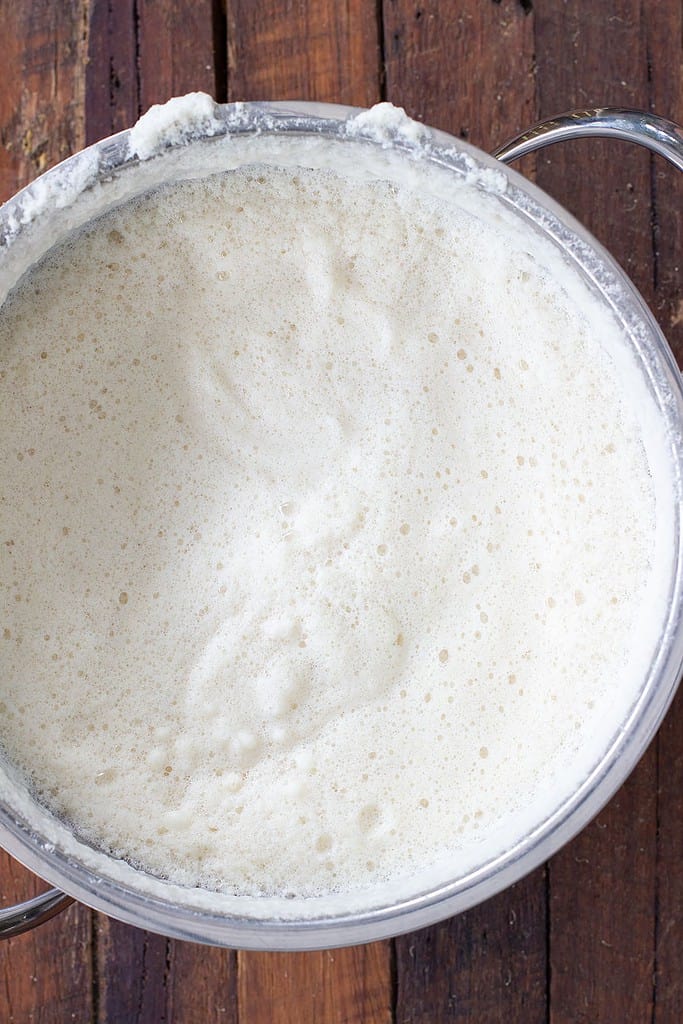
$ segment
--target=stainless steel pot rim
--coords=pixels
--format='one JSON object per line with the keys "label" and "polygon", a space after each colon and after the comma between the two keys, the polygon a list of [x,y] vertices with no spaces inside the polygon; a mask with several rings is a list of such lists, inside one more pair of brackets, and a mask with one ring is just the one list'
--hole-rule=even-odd
{"label": "stainless steel pot rim", "polygon": [[[680,505],[683,494],[683,391],[676,364],[656,322],[635,289],[607,252],[560,206],[525,179],[487,155],[443,132],[431,129],[419,139],[399,130],[380,138],[352,120],[360,113],[356,108],[306,103],[258,103],[216,106],[216,124],[188,133],[181,143],[152,158],[154,162],[190,143],[208,144],[226,135],[282,134],[316,136],[386,148],[405,153],[408,158],[430,160],[476,181],[482,171],[506,175],[500,198],[552,240],[598,290],[627,329],[666,423],[678,502],[674,511],[675,545],[668,617],[663,628],[661,643],[640,694],[598,765],[570,799],[513,846],[460,879],[360,913],[299,919],[247,917],[176,904],[131,889],[103,875],[96,875],[39,836],[33,835],[19,816],[6,807],[0,807],[0,840],[23,863],[79,900],[131,923],[180,938],[245,948],[320,948],[374,940],[425,925],[458,912],[493,895],[536,867],[581,829],[594,816],[628,775],[654,734],[674,694],[683,661],[683,556]],[[129,130],[103,141],[60,164],[0,208],[0,261],[35,220],[45,215],[44,195],[53,204],[68,206],[77,193],[74,182],[87,189],[108,182],[140,162],[131,154]]]}

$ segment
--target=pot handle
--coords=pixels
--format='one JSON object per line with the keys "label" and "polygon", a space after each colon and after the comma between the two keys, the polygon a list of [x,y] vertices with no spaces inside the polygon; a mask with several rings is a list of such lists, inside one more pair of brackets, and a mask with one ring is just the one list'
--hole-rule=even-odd
{"label": "pot handle", "polygon": [[558,141],[575,138],[596,137],[614,138],[637,143],[664,157],[683,172],[683,129],[672,121],[646,112],[616,107],[604,107],[592,109],[571,111],[548,120],[540,122],[507,142],[492,154],[502,162],[508,163],[536,150]]}
{"label": "pot handle", "polygon": [[47,921],[74,902],[73,898],[57,889],[51,889],[44,893],[19,904],[6,908],[0,909],[0,939],[11,938],[31,929]]}

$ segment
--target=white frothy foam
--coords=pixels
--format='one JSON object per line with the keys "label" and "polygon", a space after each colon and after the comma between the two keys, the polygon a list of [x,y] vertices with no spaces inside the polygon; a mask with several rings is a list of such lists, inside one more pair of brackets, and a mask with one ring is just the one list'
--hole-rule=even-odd
{"label": "white frothy foam", "polygon": [[622,344],[615,323],[586,296],[582,312],[549,273],[531,235],[519,238],[486,210],[458,210],[386,183],[353,181],[326,171],[256,168],[166,188],[107,215],[32,271],[0,313],[4,474],[1,529],[6,561],[0,688],[2,743],[47,803],[98,845],[173,881],[238,893],[326,895],[391,880],[448,857],[455,876],[514,837],[528,805],[539,800],[551,809],[582,780],[628,710],[657,635],[649,623],[636,630],[652,571],[656,512],[652,480],[628,389],[605,352]]}
{"label": "white frothy foam", "polygon": [[221,123],[217,116],[217,104],[207,93],[195,92],[170,99],[166,103],[152,105],[130,131],[129,142],[130,152],[143,161],[158,155],[167,147],[179,145],[199,134],[210,137],[221,130]]}

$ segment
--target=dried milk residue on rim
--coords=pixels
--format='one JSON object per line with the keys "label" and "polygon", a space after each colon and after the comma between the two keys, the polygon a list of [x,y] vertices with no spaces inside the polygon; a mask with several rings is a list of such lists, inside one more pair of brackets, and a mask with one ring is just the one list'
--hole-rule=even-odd
{"label": "dried milk residue on rim", "polygon": [[225,124],[217,116],[218,105],[208,94],[201,92],[193,92],[180,97],[175,97],[163,104],[155,104],[142,116],[130,131],[129,142],[131,153],[142,160],[146,160],[158,155],[167,147],[181,144],[196,136],[212,136],[225,130]]}

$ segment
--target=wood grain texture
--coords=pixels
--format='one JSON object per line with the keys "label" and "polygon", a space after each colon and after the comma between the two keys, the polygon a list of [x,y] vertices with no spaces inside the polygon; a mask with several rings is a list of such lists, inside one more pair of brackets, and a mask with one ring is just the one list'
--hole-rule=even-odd
{"label": "wood grain texture", "polygon": [[[683,1019],[683,690],[678,695],[660,731],[657,742],[658,813],[657,818],[657,884],[655,926],[655,1000],[653,1024],[672,1024]],[[660,159],[652,159],[654,304],[653,309],[680,363],[683,359],[683,216],[683,175]],[[683,123],[683,7],[679,2],[656,5],[647,20],[646,31],[651,109]]]}
{"label": "wood grain texture", "polygon": [[443,923],[396,940],[398,985],[395,1024],[440,1024],[475,1021],[479,1024],[498,1024],[502,1021],[529,1024],[545,1024],[547,1017],[546,986],[546,925],[545,870],[539,870],[484,904]]}
{"label": "wood grain texture", "polygon": [[120,0],[113,4],[108,0],[90,0],[88,12],[88,53],[85,74],[86,91],[85,106],[87,143],[91,143],[131,126],[140,114],[139,81],[137,63],[137,25],[135,0]]}
{"label": "wood grain texture", "polygon": [[681,867],[683,863],[683,689],[678,695],[660,731],[658,738],[658,831],[657,892],[655,915],[655,1000],[653,1024],[675,1024],[683,1020],[683,873]]}
{"label": "wood grain texture", "polygon": [[390,957],[390,944],[385,941],[368,945],[329,951],[298,954],[239,953],[238,990],[239,1024],[290,1024],[294,1021],[311,1022],[318,1024],[392,1024]]}
{"label": "wood grain texture", "polygon": [[[0,943],[0,1021],[9,1024],[60,1024],[67,1021],[89,1022],[92,1018],[92,993],[91,912],[85,907],[74,905],[40,928]],[[0,850],[0,905],[5,906],[17,900],[30,898],[46,890],[47,886]]]}
{"label": "wood grain texture", "polygon": [[[45,0],[32,3],[0,3],[0,35],[3,65],[0,80],[0,202],[45,170],[84,144],[83,79],[86,39],[85,4],[79,0],[66,0],[56,5]],[[92,971],[90,947],[91,913],[83,907],[73,907],[38,930],[0,944],[0,1021],[51,1024],[69,1020],[90,1020]],[[4,854],[0,852],[0,901],[3,906],[38,894],[48,887]]]}
{"label": "wood grain texture", "polygon": [[[379,32],[374,6],[360,0],[339,4],[316,0],[309,4],[286,2],[276,6],[262,0],[227,0],[228,61],[228,96],[229,100],[275,98],[306,99],[368,105],[380,98]],[[240,1024],[278,1024],[297,1020],[328,1024],[341,1021],[360,1024],[391,1024],[391,944],[377,943],[367,947],[323,953],[238,953],[238,1003]]]}
{"label": "wood grain texture", "polygon": [[[149,105],[189,91],[202,90],[223,98],[226,93],[224,20],[219,0],[123,0],[120,4],[91,0],[86,121],[89,142],[131,125]],[[184,943],[176,943],[98,915],[96,921],[98,982],[97,1020],[101,1022],[134,1022],[226,1020],[226,1024],[234,1019],[236,970],[234,954]]]}
{"label": "wood grain texture", "polygon": [[171,940],[135,928],[97,914],[95,939],[97,978],[94,1020],[99,1024],[161,1024],[165,1022],[183,1024],[208,1024],[213,1021],[222,1024],[238,1024],[236,986],[236,954],[231,951]]}
{"label": "wood grain texture", "polygon": [[604,1024],[650,1021],[653,1005],[655,869],[655,796],[656,778],[652,749],[634,774],[596,820],[550,862],[550,1024],[566,1024],[577,1021]]}
{"label": "wood grain texture", "polygon": [[[683,175],[661,158],[652,158],[653,244],[653,281],[655,293],[652,307],[679,362],[683,363],[683,219]],[[669,0],[649,11],[645,28],[649,75],[650,109],[683,124],[683,4]]]}
{"label": "wood grain texture", "polygon": [[[656,754],[652,747],[626,785],[590,827],[550,862],[550,1019],[553,1024],[584,1020],[595,1024],[650,1020],[654,996],[654,914],[656,874]],[[540,116],[549,116],[563,109],[613,104],[647,108],[649,101],[648,64],[645,25],[652,16],[652,9],[636,0],[599,5],[580,0],[570,5],[536,5],[537,83]],[[578,216],[614,254],[650,302],[653,298],[650,155],[627,144],[585,142],[558,146],[544,152],[537,162],[538,182]]]}
{"label": "wood grain texture", "polygon": [[224,23],[219,0],[181,0],[118,0],[114,5],[108,0],[90,0],[88,12],[88,61],[86,69],[86,122],[88,143],[132,125],[148,106],[190,91],[205,91],[222,99],[225,92],[225,56]]}
{"label": "wood grain texture", "polygon": [[84,90],[82,70],[84,65],[86,35],[85,0],[62,0],[57,4],[44,0],[16,3],[2,1],[0,5],[0,39],[2,43],[2,78],[0,88],[0,202],[41,172],[82,146],[84,139],[83,98]]}
{"label": "wood grain texture", "polygon": [[[644,24],[652,15],[642,0],[619,0],[608,5],[595,5],[589,0],[575,0],[570,4],[539,4],[535,10],[538,117],[545,118],[569,109],[611,105],[645,108],[649,105],[648,62]],[[537,160],[537,182],[587,226],[618,260],[649,302],[652,297],[652,257],[650,215],[650,156],[644,149],[626,143],[597,140],[578,140],[544,149]]]}
{"label": "wood grain texture", "polygon": [[[460,4],[398,0],[384,3],[384,44],[387,64],[386,87],[388,100],[404,106],[411,115],[463,137],[481,148],[490,149],[535,120],[534,19],[527,6],[511,0],[495,4],[468,0]],[[396,1022],[437,1023],[444,1021],[546,1021],[546,884],[541,870],[511,890],[458,918],[396,941],[397,993]],[[533,157],[524,168],[533,168]]]}
{"label": "wood grain texture", "polygon": [[[225,18],[221,0],[139,0],[136,7],[137,75],[140,108],[144,112],[150,105],[190,91],[206,91],[221,101],[227,97]],[[171,942],[166,946],[164,962],[159,955],[154,962],[154,985],[162,988],[170,1015],[166,1019],[189,1024],[219,1021],[228,1024],[236,1020],[236,958],[234,953],[181,942]],[[150,937],[153,946],[161,952],[158,937]]]}
{"label": "wood grain texture", "polygon": [[380,99],[380,36],[375,4],[366,0],[347,0],[343,4],[324,0],[282,0],[278,4],[265,0],[227,0],[228,62],[228,95],[231,100],[304,99],[368,106]]}
{"label": "wood grain texture", "polygon": [[143,112],[153,103],[163,103],[171,97],[193,91],[205,91],[220,100],[225,98],[225,27],[220,0],[180,0],[139,0],[137,7],[139,102]]}
{"label": "wood grain texture", "polygon": [[237,989],[236,952],[200,946],[191,943],[175,941],[171,943],[171,969],[169,982],[171,989],[172,1020],[181,1024],[240,1024],[237,1007]]}
{"label": "wood grain texture", "polygon": [[95,957],[97,973],[96,1006],[95,1024],[112,1024],[119,1021],[129,1024],[142,1024],[171,1021],[169,976],[171,971],[170,940],[132,927],[98,913],[95,928]]}
{"label": "wood grain texture", "polygon": [[417,3],[406,0],[386,0],[383,4],[387,99],[406,108],[410,115],[465,139],[482,149],[489,150],[534,121],[534,18],[529,5],[518,0],[443,2],[435,0]]}

